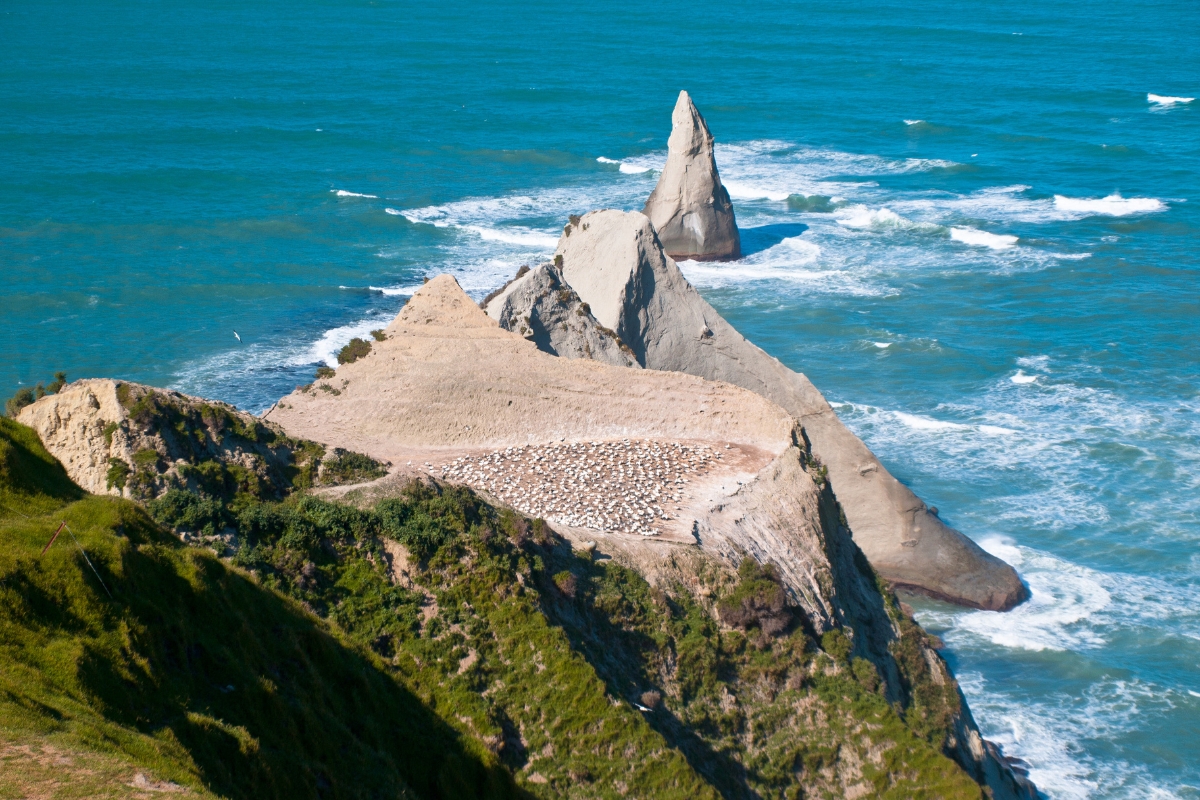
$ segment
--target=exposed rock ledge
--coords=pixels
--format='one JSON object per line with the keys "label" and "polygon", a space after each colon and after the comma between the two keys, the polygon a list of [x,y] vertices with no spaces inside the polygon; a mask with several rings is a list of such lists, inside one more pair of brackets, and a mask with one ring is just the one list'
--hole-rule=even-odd
{"label": "exposed rock ledge", "polygon": [[[1014,569],[944,523],[904,485],[894,478],[871,452],[838,418],[823,396],[804,375],[792,371],[738,334],[693,288],[664,250],[649,219],[639,212],[594,211],[566,228],[555,255],[560,267],[542,267],[510,285],[503,297],[504,311],[498,311],[493,300],[487,310],[508,328],[525,318],[552,319],[545,307],[557,301],[548,292],[535,290],[549,269],[587,304],[589,314],[575,319],[576,328],[586,329],[589,323],[611,334],[640,365],[653,370],[676,371],[735,384],[776,402],[802,423],[816,455],[824,464],[855,540],[880,575],[893,584],[966,606],[1007,611],[1029,595]],[[544,350],[575,359],[585,350],[579,343],[595,331],[549,333],[534,338]],[[604,351],[592,349],[587,357],[621,364]]]}

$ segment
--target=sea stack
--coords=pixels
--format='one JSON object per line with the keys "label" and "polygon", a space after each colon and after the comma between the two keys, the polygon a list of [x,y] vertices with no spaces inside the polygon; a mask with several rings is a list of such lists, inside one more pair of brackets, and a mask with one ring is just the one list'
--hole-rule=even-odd
{"label": "sea stack", "polygon": [[722,185],[714,157],[713,138],[703,118],[686,91],[681,91],[672,116],[672,130],[668,143],[668,158],[658,183],[642,210],[651,221],[667,254],[678,260],[725,261],[740,258],[740,238],[728,192]]}

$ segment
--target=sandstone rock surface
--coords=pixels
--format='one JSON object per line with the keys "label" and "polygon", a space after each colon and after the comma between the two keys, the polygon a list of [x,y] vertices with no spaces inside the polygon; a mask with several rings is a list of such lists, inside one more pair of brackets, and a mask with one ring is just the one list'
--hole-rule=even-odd
{"label": "sandstone rock surface", "polygon": [[[604,536],[689,547],[697,544],[726,563],[739,561],[753,545],[757,556],[778,566],[790,594],[818,632],[841,623],[818,504],[820,489],[806,469],[806,446],[791,415],[769,400],[733,385],[679,373],[623,368],[583,358],[570,360],[549,355],[521,336],[506,331],[472,302],[450,276],[439,276],[418,290],[367,357],[341,367],[330,383],[339,393],[310,389],[284,397],[266,417],[292,435],[349,448],[397,464],[397,472],[465,483],[489,496],[593,541]],[[804,511],[788,518],[765,517],[751,526],[723,525],[708,519],[713,515],[737,519],[743,503],[764,496]],[[655,509],[644,525],[651,539],[624,531],[628,508]],[[663,469],[671,459],[702,462],[702,467]],[[755,546],[753,537],[770,530],[772,548]],[[640,452],[614,460],[624,447]]]}
{"label": "sandstone rock surface", "polygon": [[731,201],[720,179],[715,160],[712,134],[686,91],[681,91],[672,116],[672,130],[668,142],[668,159],[658,182],[643,209],[657,231],[664,248],[673,258],[718,261],[738,259],[741,253],[740,238]]}
{"label": "sandstone rock surface", "polygon": [[539,349],[572,358],[587,358],[613,365],[641,368],[632,352],[627,350],[612,331],[597,325],[589,307],[584,304],[574,290],[562,280],[561,272],[552,262],[538,266],[513,281],[486,304],[486,313],[506,330],[515,332],[536,344]]}
{"label": "sandstone rock surface", "polygon": [[679,371],[741,386],[777,403],[802,423],[816,455],[823,461],[856,541],[878,572],[891,583],[966,606],[1003,611],[1026,599],[1027,591],[1013,568],[983,550],[969,538],[942,523],[909,489],[895,479],[869,450],[838,418],[814,384],[746,340],[698,294],[663,250],[648,217],[639,213],[607,210],[584,215],[575,232],[561,238],[556,255],[562,257],[562,277],[589,306],[598,324],[615,331],[646,369]]}
{"label": "sandstone rock surface", "polygon": [[279,441],[279,432],[264,425],[260,420],[227,404],[188,396],[177,392],[109,379],[79,380],[21,410],[18,421],[35,429],[48,450],[63,464],[73,481],[94,494],[116,494],[146,500],[160,495],[173,486],[195,488],[195,479],[187,476],[189,464],[213,460],[239,468],[249,478],[260,482],[271,493],[279,494],[287,482],[285,472],[293,463],[294,443]]}

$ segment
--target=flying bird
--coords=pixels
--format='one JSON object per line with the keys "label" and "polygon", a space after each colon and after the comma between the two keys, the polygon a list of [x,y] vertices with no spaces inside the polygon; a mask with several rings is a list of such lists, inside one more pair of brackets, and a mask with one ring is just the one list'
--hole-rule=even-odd
{"label": "flying bird", "polygon": [[235,338],[237,338],[238,341],[241,342],[241,339],[239,334],[235,331],[233,331]]}

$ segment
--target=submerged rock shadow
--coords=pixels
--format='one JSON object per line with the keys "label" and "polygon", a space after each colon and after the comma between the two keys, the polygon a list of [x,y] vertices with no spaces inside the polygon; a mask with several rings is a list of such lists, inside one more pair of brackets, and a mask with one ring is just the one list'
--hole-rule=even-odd
{"label": "submerged rock shadow", "polygon": [[766,250],[780,243],[784,240],[798,236],[805,232],[809,226],[799,223],[777,223],[751,228],[744,228],[740,230],[743,258]]}

